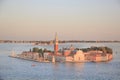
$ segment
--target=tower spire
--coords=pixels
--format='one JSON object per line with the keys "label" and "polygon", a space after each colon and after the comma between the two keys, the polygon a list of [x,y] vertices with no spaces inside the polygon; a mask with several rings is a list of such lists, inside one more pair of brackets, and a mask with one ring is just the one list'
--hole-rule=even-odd
{"label": "tower spire", "polygon": [[55,34],[55,40],[57,43],[58,40],[57,31]]}
{"label": "tower spire", "polygon": [[57,31],[55,34],[54,47],[54,54],[57,54],[58,50],[58,40]]}

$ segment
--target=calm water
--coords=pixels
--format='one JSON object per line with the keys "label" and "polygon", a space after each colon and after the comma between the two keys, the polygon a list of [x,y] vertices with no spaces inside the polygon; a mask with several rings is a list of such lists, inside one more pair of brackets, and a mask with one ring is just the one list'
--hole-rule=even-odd
{"label": "calm water", "polygon": [[[23,60],[19,59],[13,58],[8,57],[13,49],[16,53],[22,53],[20,52],[25,51],[31,49],[29,48],[36,47],[30,44],[0,44],[0,80],[120,80],[120,43],[77,43],[79,44],[74,43],[73,46],[76,47],[83,48],[93,46],[107,46],[113,49],[114,53],[114,58],[113,60],[109,62],[93,63],[92,62],[88,63],[54,63],[56,64],[50,63],[41,63],[30,61]],[[53,46],[35,46],[41,48],[46,48],[52,50],[53,50]],[[60,48],[64,47],[68,47],[72,44],[60,44],[59,46]],[[34,64],[37,66],[32,66],[30,65]]]}

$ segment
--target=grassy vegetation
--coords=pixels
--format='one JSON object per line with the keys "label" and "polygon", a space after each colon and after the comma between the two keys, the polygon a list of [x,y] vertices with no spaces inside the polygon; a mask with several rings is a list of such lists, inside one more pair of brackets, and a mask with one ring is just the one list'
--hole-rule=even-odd
{"label": "grassy vegetation", "polygon": [[45,49],[47,48],[42,49],[42,48],[39,49],[38,47],[34,47],[31,51],[31,48],[30,51],[39,53],[40,58],[41,57],[44,57],[44,53],[47,52],[52,52],[52,51]]}

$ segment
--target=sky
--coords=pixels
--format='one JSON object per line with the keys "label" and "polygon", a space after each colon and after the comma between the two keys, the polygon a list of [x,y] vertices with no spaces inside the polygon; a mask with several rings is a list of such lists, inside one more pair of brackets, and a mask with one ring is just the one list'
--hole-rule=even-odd
{"label": "sky", "polygon": [[0,40],[46,40],[50,40],[54,39],[55,35],[56,31],[57,32],[59,40],[120,40],[120,0],[0,0]]}

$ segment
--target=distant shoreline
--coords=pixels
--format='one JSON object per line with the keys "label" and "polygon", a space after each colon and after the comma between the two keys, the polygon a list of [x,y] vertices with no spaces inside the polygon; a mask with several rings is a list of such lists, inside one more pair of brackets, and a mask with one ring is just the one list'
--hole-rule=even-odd
{"label": "distant shoreline", "polygon": [[[45,41],[34,41],[20,40],[0,40],[0,43],[32,43],[36,45],[43,44],[49,45],[54,43],[54,41],[53,40]],[[88,40],[90,41],[82,40],[60,40],[59,43],[120,43],[120,41],[116,40],[115,40],[111,41],[113,40],[105,41],[100,41]]]}

